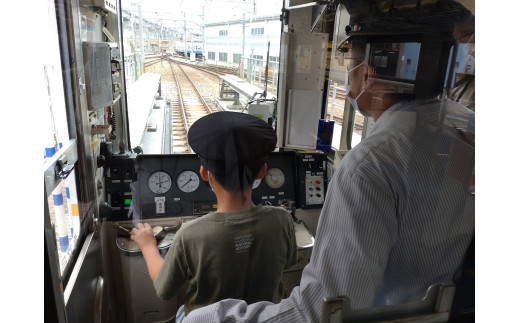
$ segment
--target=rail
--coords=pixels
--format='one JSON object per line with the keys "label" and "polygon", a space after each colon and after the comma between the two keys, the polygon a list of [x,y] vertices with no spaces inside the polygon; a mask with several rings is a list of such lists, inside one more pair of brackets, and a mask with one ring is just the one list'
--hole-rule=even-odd
{"label": "rail", "polygon": [[[215,111],[217,109],[212,109],[203,97],[199,90],[189,75],[177,61],[167,57],[166,60],[169,64],[176,83],[177,93],[178,100],[170,102],[171,112],[171,121],[172,125],[171,144],[173,148],[173,153],[191,153],[193,152],[189,146],[187,138],[187,134],[190,126],[201,117]],[[182,123],[182,127],[178,126]]]}

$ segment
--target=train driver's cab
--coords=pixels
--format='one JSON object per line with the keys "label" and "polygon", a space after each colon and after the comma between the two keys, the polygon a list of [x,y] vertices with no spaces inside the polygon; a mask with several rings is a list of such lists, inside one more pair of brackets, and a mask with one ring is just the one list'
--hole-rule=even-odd
{"label": "train driver's cab", "polygon": [[[219,205],[214,192],[200,174],[201,159],[189,146],[186,136],[193,121],[208,113],[230,111],[250,114],[264,120],[276,131],[276,148],[268,156],[265,176],[253,182],[251,197],[254,204],[282,208],[290,214],[297,245],[297,263],[283,270],[282,280],[288,296],[301,282],[302,275],[313,254],[321,212],[329,193],[329,184],[346,154],[370,136],[377,120],[356,108],[356,98],[350,98],[349,74],[356,66],[351,64],[353,39],[364,39],[364,60],[373,67],[370,83],[373,107],[382,105],[387,94],[409,95],[419,99],[437,97],[455,102],[472,114],[451,114],[442,109],[438,117],[455,129],[470,145],[474,145],[475,73],[474,1],[372,1],[350,0],[328,1],[281,1],[275,13],[262,11],[261,5],[253,10],[240,4],[241,15],[225,20],[208,20],[215,8],[224,4],[204,1],[201,15],[187,19],[187,12],[163,14],[147,8],[144,2],[116,0],[58,0],[47,3],[49,44],[43,70],[46,107],[49,111],[45,124],[44,188],[45,242],[45,297],[46,317],[58,322],[175,322],[176,313],[192,290],[187,283],[166,301],[158,297],[141,250],[131,238],[132,230],[139,223],[148,223],[159,232],[157,244],[161,257],[166,258],[178,231],[191,222],[216,211]],[[474,296],[474,263],[472,275],[464,275],[464,285],[448,281],[424,291],[426,301],[398,307],[357,312],[342,295],[323,295],[323,322],[404,317],[420,307],[425,315],[435,314],[446,322],[455,305],[460,319],[474,316]],[[177,70],[192,70],[205,81],[217,78],[214,95],[188,96]],[[468,194],[474,195],[474,165],[468,186]],[[189,30],[190,20],[202,19],[202,24],[197,20]],[[203,113],[192,108],[204,105]],[[463,271],[471,273],[471,265]]]}

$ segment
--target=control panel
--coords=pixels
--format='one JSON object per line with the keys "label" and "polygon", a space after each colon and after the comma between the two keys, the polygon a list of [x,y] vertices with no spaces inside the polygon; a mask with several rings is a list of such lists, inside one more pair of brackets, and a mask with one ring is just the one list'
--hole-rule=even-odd
{"label": "control panel", "polygon": [[106,201],[111,207],[111,213],[109,216],[108,220],[115,221],[120,221],[128,219],[128,215],[132,202],[131,184],[137,180],[137,175],[134,169],[134,162],[136,155],[135,153],[122,155],[112,155],[107,149],[107,145],[101,145],[102,154],[105,158],[106,168],[105,182],[106,188]]}
{"label": "control panel", "polygon": [[85,72],[88,106],[89,110],[111,106],[120,98],[121,90],[121,61],[118,48],[116,43],[98,42],[83,42],[83,48],[85,67]]}
{"label": "control panel", "polygon": [[252,199],[255,204],[282,206],[290,208],[296,204],[296,155],[294,151],[286,151],[284,152],[272,152],[266,162],[267,166],[266,174],[261,180],[257,180],[253,186]]}
{"label": "control panel", "polygon": [[[216,197],[208,183],[202,180],[199,172],[200,166],[200,160],[196,154],[177,154],[173,155],[137,155],[134,162],[137,181],[132,192],[132,203],[134,210],[134,217],[146,219],[150,218],[200,216],[215,210],[218,208]],[[252,200],[256,204],[292,207],[296,204],[296,179],[295,152],[272,152],[267,161],[267,168],[266,175],[260,180],[255,181],[253,185]]]}
{"label": "control panel", "polygon": [[174,217],[202,215],[217,209],[216,198],[209,184],[201,179],[199,172],[200,162],[197,154],[177,154],[175,155],[138,155],[135,160],[135,170],[137,174],[137,181],[132,193],[134,210],[133,218],[140,218],[144,219],[168,217]]}
{"label": "control panel", "polygon": [[318,208],[322,207],[325,199],[327,178],[327,159],[325,153],[318,151],[299,151],[297,155],[297,161],[299,192],[298,207],[303,208]]}
{"label": "control panel", "polygon": [[[118,44],[114,42],[82,42],[84,70],[84,80],[80,80],[80,84],[84,82],[80,92],[86,96],[87,104],[88,125],[90,130],[91,147],[95,170],[94,178],[98,200],[103,201],[105,196],[116,198],[108,202],[113,204],[119,216],[124,206],[119,203],[124,200],[107,191],[111,190],[104,184],[102,176],[106,176],[107,170],[110,166],[106,161],[107,154],[103,152],[110,144],[118,145],[121,136],[116,132],[116,111],[121,111],[122,73],[122,61]],[[119,163],[115,166],[114,173],[126,166]],[[128,154],[122,154],[120,161],[127,158]],[[117,193],[122,193],[125,189],[117,188]],[[117,178],[113,181],[115,185],[121,179]],[[132,181],[130,177],[123,179]],[[119,178],[121,173],[114,175]]]}
{"label": "control panel", "polygon": [[[107,202],[113,207],[109,220],[114,221],[121,221],[135,219],[152,219],[201,216],[217,209],[217,200],[209,184],[201,179],[200,172],[200,160],[196,154],[172,154],[156,155],[133,154],[126,156],[108,155],[107,162],[110,166],[106,174],[107,192]],[[323,205],[326,189],[326,156],[319,152],[298,152],[292,151],[271,152],[267,162],[266,175],[260,180],[256,180],[253,184],[252,199],[255,204],[282,206],[290,211],[297,208],[317,208]]]}

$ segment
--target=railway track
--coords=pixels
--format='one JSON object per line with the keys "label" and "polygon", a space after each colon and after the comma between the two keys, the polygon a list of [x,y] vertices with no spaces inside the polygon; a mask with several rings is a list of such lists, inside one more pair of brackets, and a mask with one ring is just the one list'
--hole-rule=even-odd
{"label": "railway track", "polygon": [[[187,142],[187,131],[193,122],[204,115],[217,111],[215,107],[207,103],[204,97],[214,97],[218,96],[218,81],[220,76],[229,74],[233,71],[198,65],[183,61],[182,59],[175,59],[171,56],[153,56],[146,59],[145,66],[148,67],[161,62],[168,62],[171,72],[175,80],[176,94],[172,95],[171,104],[171,130],[172,128],[171,141],[172,153],[190,153],[191,151]],[[344,88],[340,87],[336,87],[335,103],[336,103],[333,119],[340,126],[343,122],[343,111],[342,107],[346,98],[346,92]],[[200,81],[196,82],[191,78],[203,79],[200,75],[211,75],[216,77],[216,86],[211,86],[206,82],[212,82],[207,77],[205,82]],[[355,131],[361,131],[363,124],[363,117],[359,115],[356,119],[354,127]],[[329,103],[328,112],[330,115],[331,109],[331,104],[333,93],[333,84],[329,85]],[[201,94],[197,87],[204,88],[214,87],[212,94]],[[202,72],[197,75],[192,69]]]}
{"label": "railway track", "polygon": [[180,61],[175,61],[179,64],[187,66],[204,72],[215,76],[218,77],[228,74],[229,74],[229,71],[218,70],[218,69],[207,67],[200,66]]}
{"label": "railway track", "polygon": [[187,139],[188,128],[201,117],[218,110],[214,107],[209,105],[202,96],[199,90],[186,71],[176,61],[167,58],[176,86],[177,92],[175,96],[171,98],[170,102],[171,130],[171,147],[172,153],[191,153],[193,152],[189,146]]}

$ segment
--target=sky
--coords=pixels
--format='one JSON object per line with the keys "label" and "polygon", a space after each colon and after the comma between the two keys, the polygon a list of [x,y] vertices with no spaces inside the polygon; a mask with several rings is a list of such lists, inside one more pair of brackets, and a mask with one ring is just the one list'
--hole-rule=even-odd
{"label": "sky", "polygon": [[[175,1],[155,0],[142,0],[142,12],[143,18],[155,21],[165,26],[179,26],[184,24],[184,14],[187,22],[193,28],[203,23],[203,18],[205,22],[239,19],[245,14],[246,17],[255,13],[258,15],[279,15],[281,11],[283,0],[179,0]],[[136,11],[137,9],[138,0],[122,0],[122,8],[129,8],[133,5]]]}

